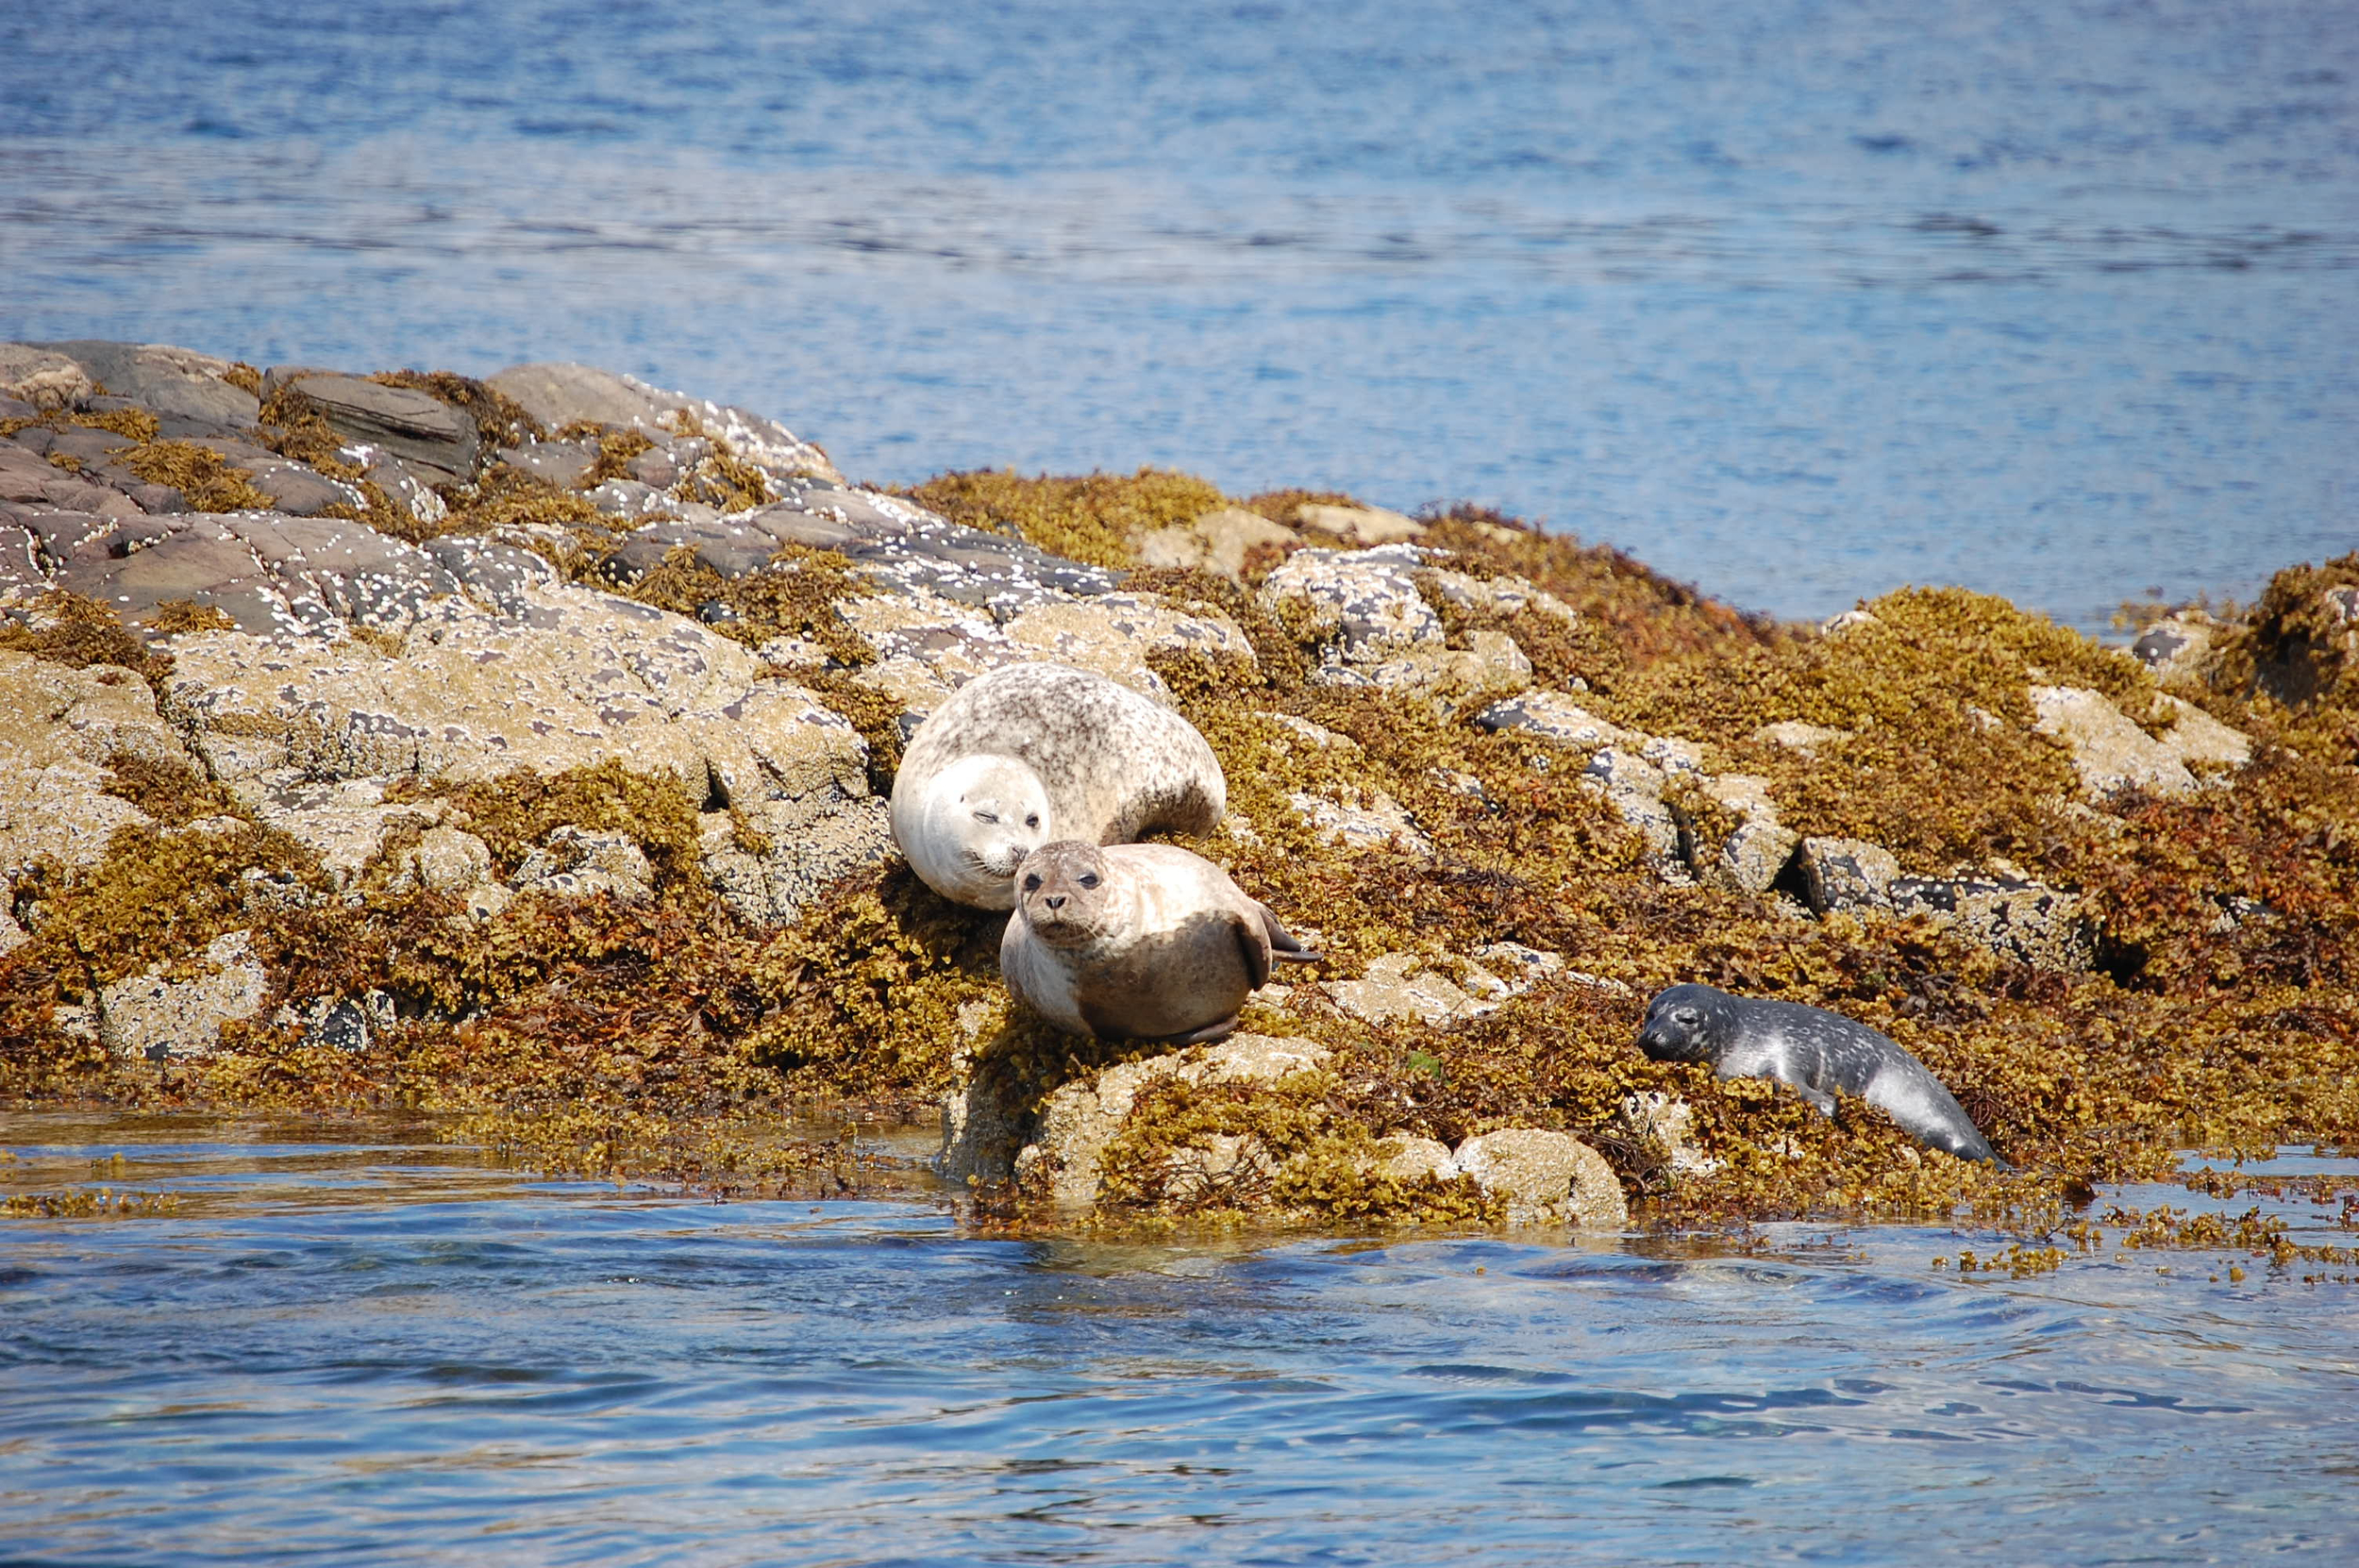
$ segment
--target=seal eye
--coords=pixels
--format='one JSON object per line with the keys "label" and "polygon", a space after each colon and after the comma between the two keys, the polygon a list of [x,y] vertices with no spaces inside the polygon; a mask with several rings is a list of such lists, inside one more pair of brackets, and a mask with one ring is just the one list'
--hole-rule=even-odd
{"label": "seal eye", "polygon": [[977,809],[973,814],[976,820],[987,824],[995,825],[998,823],[999,819],[996,813],[988,810]]}
{"label": "seal eye", "polygon": [[1035,813],[1027,816],[1025,826],[1029,828],[1037,828],[1040,825],[1039,815]]}
{"label": "seal eye", "polygon": [[1098,886],[1101,878],[1095,873],[1084,873],[1079,879],[1080,886],[1089,889],[1093,889]]}
{"label": "seal eye", "polygon": [[1674,1020],[1683,1026],[1692,1026],[1698,1023],[1699,1015],[1696,1009],[1689,1008],[1681,1008],[1675,1010],[1673,1014]]}
{"label": "seal eye", "polygon": [[1024,890],[1028,892],[1036,891],[1041,887],[1042,879],[1039,875],[1035,874],[1027,876],[1024,880]]}

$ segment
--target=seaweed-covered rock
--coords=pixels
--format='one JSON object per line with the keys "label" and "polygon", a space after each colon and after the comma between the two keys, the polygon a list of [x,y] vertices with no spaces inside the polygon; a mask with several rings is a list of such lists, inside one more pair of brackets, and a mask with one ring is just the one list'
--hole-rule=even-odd
{"label": "seaweed-covered rock", "polygon": [[103,986],[92,1001],[68,1010],[68,1029],[88,1035],[117,1055],[160,1060],[175,1057],[209,1055],[218,1048],[223,1025],[251,1019],[260,1011],[269,991],[268,976],[252,952],[250,932],[237,931],[216,938],[191,962],[180,965],[159,964]]}
{"label": "seaweed-covered rock", "polygon": [[1473,1178],[1484,1191],[1504,1197],[1510,1225],[1570,1225],[1585,1229],[1620,1230],[1630,1223],[1627,1201],[1611,1167],[1596,1150],[1566,1133],[1541,1129],[1511,1127],[1466,1140],[1452,1153],[1451,1169]]}
{"label": "seaweed-covered rock", "polygon": [[[1035,1200],[1069,1213],[1087,1211],[1096,1201],[1102,1158],[1131,1117],[1144,1090],[1170,1080],[1192,1084],[1276,1081],[1318,1068],[1330,1055],[1326,1048],[1307,1040],[1243,1033],[1216,1045],[1201,1046],[1117,1065],[1054,1091],[1040,1107],[1037,1137],[1016,1156],[1015,1177]],[[1175,1158],[1195,1161],[1194,1176],[1214,1183],[1258,1154],[1241,1141],[1231,1140],[1217,1146],[1182,1150]]]}

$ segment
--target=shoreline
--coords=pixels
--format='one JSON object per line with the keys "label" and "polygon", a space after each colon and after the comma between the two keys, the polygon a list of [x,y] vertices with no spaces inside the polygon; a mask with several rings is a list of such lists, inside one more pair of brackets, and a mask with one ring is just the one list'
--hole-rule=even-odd
{"label": "shoreline", "polygon": [[[777,421],[579,366],[518,366],[491,377],[257,367],[148,344],[0,345],[0,677],[13,712],[0,824],[0,1094],[15,1104],[433,1109],[552,1170],[642,1169],[740,1189],[817,1169],[826,1150],[747,1142],[765,1107],[811,1096],[945,1107],[944,1172],[1012,1223],[1735,1225],[1766,1218],[1960,1214],[2047,1236],[2090,1181],[2162,1173],[2171,1147],[2359,1141],[2359,557],[2287,570],[2241,615],[2159,615],[2127,653],[1963,590],[1904,589],[1815,628],[1740,614],[1617,552],[1475,510],[1414,518],[1308,491],[1233,498],[1189,475],[948,474],[896,493],[858,487]],[[995,976],[996,918],[945,904],[911,879],[883,829],[881,797],[913,721],[974,674],[1029,658],[1090,668],[1177,709],[1204,733],[1230,776],[1230,816],[1195,846],[1329,953],[1309,979],[1260,993],[1230,1043],[1187,1049],[1074,1042],[1011,1006]],[[2005,1175],[1932,1156],[1859,1101],[1830,1121],[1791,1096],[1643,1059],[1633,1043],[1647,995],[1682,978],[1837,1009],[1890,1035],[1932,1066],[2020,1170]]]}

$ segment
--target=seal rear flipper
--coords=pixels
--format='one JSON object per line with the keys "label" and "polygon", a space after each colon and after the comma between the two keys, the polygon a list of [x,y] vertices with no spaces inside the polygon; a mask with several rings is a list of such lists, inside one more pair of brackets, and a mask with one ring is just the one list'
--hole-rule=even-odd
{"label": "seal rear flipper", "polygon": [[1259,913],[1272,956],[1279,961],[1311,963],[1323,961],[1323,955],[1304,945],[1283,926],[1267,908],[1257,903],[1255,907]]}

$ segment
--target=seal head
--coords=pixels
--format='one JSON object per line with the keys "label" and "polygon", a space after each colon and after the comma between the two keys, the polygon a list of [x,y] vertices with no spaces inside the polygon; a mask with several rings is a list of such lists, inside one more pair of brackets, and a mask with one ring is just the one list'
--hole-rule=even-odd
{"label": "seal head", "polygon": [[1881,1032],[1830,1010],[1797,1004],[1739,996],[1707,985],[1689,983],[1668,987],[1651,999],[1637,1043],[1650,1059],[1710,1063],[1718,1078],[1766,1077],[1788,1084],[1829,1117],[1835,1113],[1837,1092],[1859,1096],[1886,1112],[1921,1143],[1964,1159],[1989,1161],[2007,1168],[1947,1088],[1912,1054]]}
{"label": "seal head", "polygon": [[913,830],[904,835],[904,848],[922,879],[955,901],[979,907],[1005,907],[1010,880],[1028,854],[1047,841],[1050,804],[1035,771],[1016,758],[987,754],[963,757],[942,770],[920,803]]}
{"label": "seal head", "polygon": [[1072,952],[1104,941],[1123,927],[1130,913],[1127,886],[1108,886],[1111,869],[1101,848],[1077,841],[1062,841],[1030,857],[1018,880],[1017,910],[1032,938],[1061,952]]}

